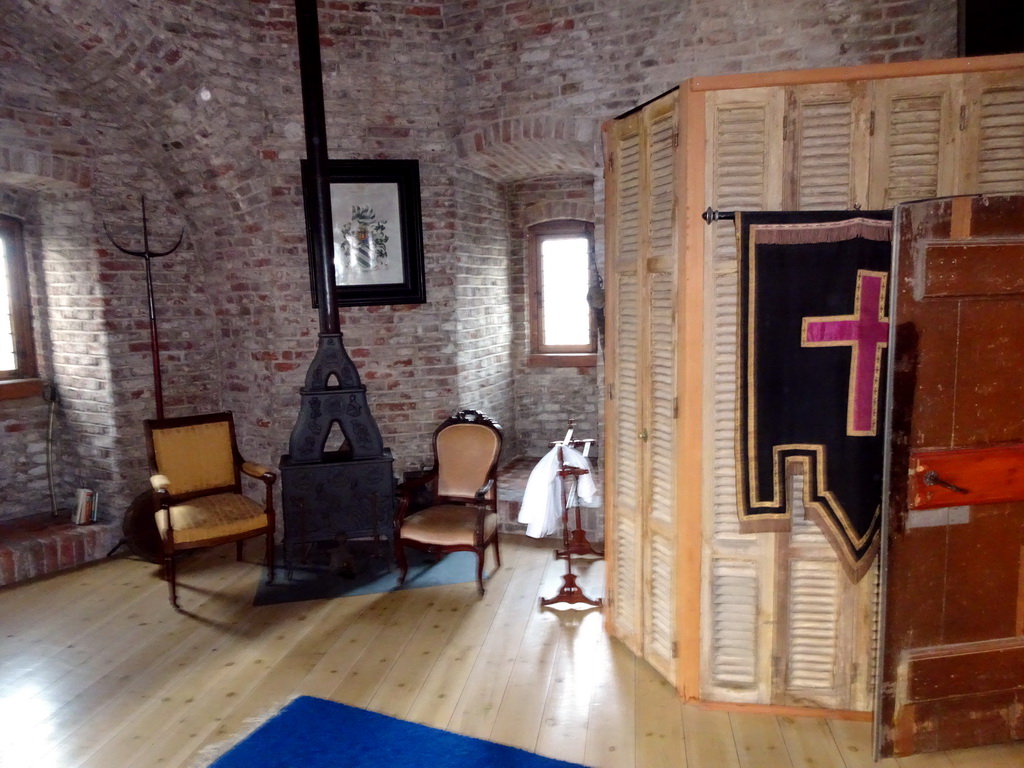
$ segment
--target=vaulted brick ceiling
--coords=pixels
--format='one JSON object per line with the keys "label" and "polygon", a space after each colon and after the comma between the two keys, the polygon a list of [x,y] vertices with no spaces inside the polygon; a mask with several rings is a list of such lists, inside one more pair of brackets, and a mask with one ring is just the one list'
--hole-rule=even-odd
{"label": "vaulted brick ceiling", "polygon": [[[224,168],[254,155],[252,147],[264,128],[250,119],[257,89],[248,87],[259,73],[250,70],[246,38],[252,35],[246,0],[218,3],[217,17],[232,28],[231,36],[204,33],[208,17],[195,24],[180,13],[181,5],[148,2],[125,10],[122,4],[101,0],[21,0],[0,14],[0,41],[5,59],[13,66],[21,65],[41,79],[40,83],[71,116],[79,110],[109,117],[110,126],[130,134],[137,152],[159,172],[176,198],[188,198],[208,178],[227,175]],[[205,88],[216,100],[214,108],[200,96]]]}

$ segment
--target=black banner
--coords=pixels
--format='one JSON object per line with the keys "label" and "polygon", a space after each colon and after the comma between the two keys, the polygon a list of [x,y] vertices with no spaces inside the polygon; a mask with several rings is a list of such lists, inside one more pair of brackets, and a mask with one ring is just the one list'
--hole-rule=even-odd
{"label": "black banner", "polygon": [[743,531],[788,530],[790,518],[785,473],[803,472],[805,512],[817,521],[853,579],[863,576],[877,548],[882,494],[886,366],[889,332],[888,279],[891,262],[892,212],[736,213],[739,254],[739,383],[737,405],[737,469],[739,512]]}

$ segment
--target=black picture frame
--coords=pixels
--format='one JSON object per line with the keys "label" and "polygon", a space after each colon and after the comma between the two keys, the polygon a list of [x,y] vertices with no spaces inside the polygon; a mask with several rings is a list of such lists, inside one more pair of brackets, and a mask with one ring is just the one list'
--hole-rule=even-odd
{"label": "black picture frame", "polygon": [[[419,171],[418,160],[328,160],[335,273],[335,293],[337,306],[357,306],[403,304],[420,304],[426,301]],[[314,309],[318,304],[317,280],[321,279],[314,255],[310,210],[312,174],[307,160],[301,162],[309,251],[310,284]]]}

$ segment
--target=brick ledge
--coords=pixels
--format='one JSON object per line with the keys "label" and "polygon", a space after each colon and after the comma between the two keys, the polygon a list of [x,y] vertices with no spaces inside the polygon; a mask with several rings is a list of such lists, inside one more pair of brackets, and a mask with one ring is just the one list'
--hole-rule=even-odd
{"label": "brick ledge", "polygon": [[75,525],[61,518],[54,518],[48,514],[39,514],[0,522],[0,586],[11,584],[43,576],[104,558],[108,552],[121,538],[121,521],[102,521],[88,525]]}

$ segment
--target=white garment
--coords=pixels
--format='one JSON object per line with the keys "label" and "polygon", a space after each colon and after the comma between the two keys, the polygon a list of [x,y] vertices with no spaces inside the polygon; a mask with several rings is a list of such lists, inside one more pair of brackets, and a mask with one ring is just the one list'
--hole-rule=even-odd
{"label": "white garment", "polygon": [[[560,532],[562,516],[562,479],[559,475],[558,445],[540,460],[531,473],[525,489],[518,520],[527,524],[526,535],[535,538],[541,538]],[[576,482],[570,484],[568,506],[573,507],[578,503],[584,506],[599,506],[601,502],[593,476],[589,460],[574,448],[562,446],[564,466],[585,469],[588,473],[577,476]]]}

